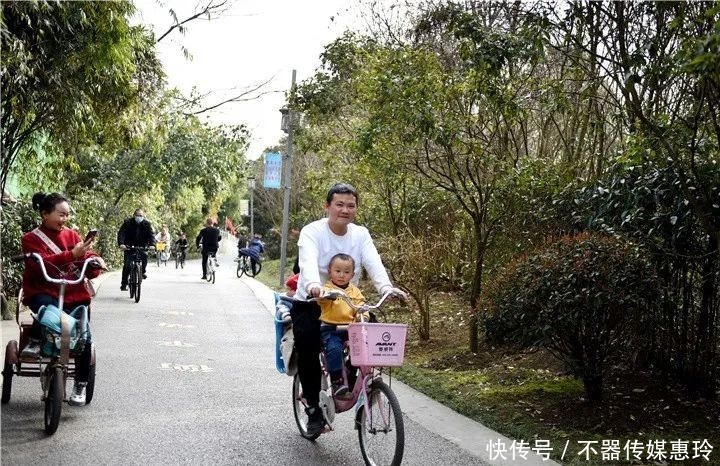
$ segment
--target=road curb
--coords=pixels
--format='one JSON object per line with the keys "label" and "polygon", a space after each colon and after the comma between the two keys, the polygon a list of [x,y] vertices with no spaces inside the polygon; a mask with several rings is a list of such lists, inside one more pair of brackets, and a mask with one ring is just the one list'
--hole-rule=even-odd
{"label": "road curb", "polygon": [[[401,382],[393,378],[392,387],[398,397],[404,414],[428,430],[449,441],[469,453],[479,458],[482,464],[494,466],[560,466],[552,460],[545,460],[531,450],[525,459],[521,458],[513,459],[511,447],[513,440],[465,416],[458,413]],[[243,281],[274,318],[275,313],[274,302],[274,291],[266,285],[252,278],[244,277]],[[488,450],[489,444],[502,445],[507,449],[504,460],[501,456],[491,459]],[[525,439],[531,446],[535,446],[529,439]]]}

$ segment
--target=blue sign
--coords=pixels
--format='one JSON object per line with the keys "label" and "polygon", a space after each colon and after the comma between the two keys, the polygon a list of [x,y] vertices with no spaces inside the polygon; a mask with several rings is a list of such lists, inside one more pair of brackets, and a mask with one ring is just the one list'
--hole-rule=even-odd
{"label": "blue sign", "polygon": [[282,157],[280,153],[265,153],[265,160],[264,183],[264,188],[275,189],[281,189],[282,171]]}

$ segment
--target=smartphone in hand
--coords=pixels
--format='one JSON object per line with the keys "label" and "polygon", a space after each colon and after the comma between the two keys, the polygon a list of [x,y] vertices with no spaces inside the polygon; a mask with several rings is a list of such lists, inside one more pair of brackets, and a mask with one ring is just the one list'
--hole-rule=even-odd
{"label": "smartphone in hand", "polygon": [[91,229],[87,234],[84,240],[85,243],[87,243],[91,241],[97,236],[98,232],[98,230],[96,229]]}

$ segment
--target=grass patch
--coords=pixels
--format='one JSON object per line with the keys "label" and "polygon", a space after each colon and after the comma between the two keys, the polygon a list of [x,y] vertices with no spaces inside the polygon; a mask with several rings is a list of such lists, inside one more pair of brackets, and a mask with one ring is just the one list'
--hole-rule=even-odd
{"label": "grass patch", "polygon": [[[285,290],[284,285],[280,288],[279,279],[280,260],[278,258],[274,260],[263,260],[261,272],[253,278],[269,287],[275,291],[284,292]],[[285,279],[292,275],[292,262],[287,266],[286,264]]]}

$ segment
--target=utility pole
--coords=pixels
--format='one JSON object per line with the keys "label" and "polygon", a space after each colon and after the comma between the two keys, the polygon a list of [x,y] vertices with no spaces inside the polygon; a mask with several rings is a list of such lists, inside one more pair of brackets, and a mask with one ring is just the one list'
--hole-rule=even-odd
{"label": "utility pole", "polygon": [[255,180],[254,175],[248,178],[248,186],[250,193],[250,207],[249,205],[250,213],[250,239],[254,238],[254,209],[253,202],[254,198]]}
{"label": "utility pole", "polygon": [[[281,252],[279,274],[279,288],[283,290],[285,279],[285,270],[287,259],[287,251],[289,220],[289,214],[290,196],[292,180],[291,176],[292,172],[293,142],[293,136],[294,114],[292,108],[287,109],[280,109],[283,114],[283,120],[282,129],[288,134],[287,147],[282,168],[284,171],[284,178],[283,187],[284,191],[283,208],[283,216],[281,246]],[[295,96],[296,74],[296,70],[293,69],[290,93],[291,100]]]}

